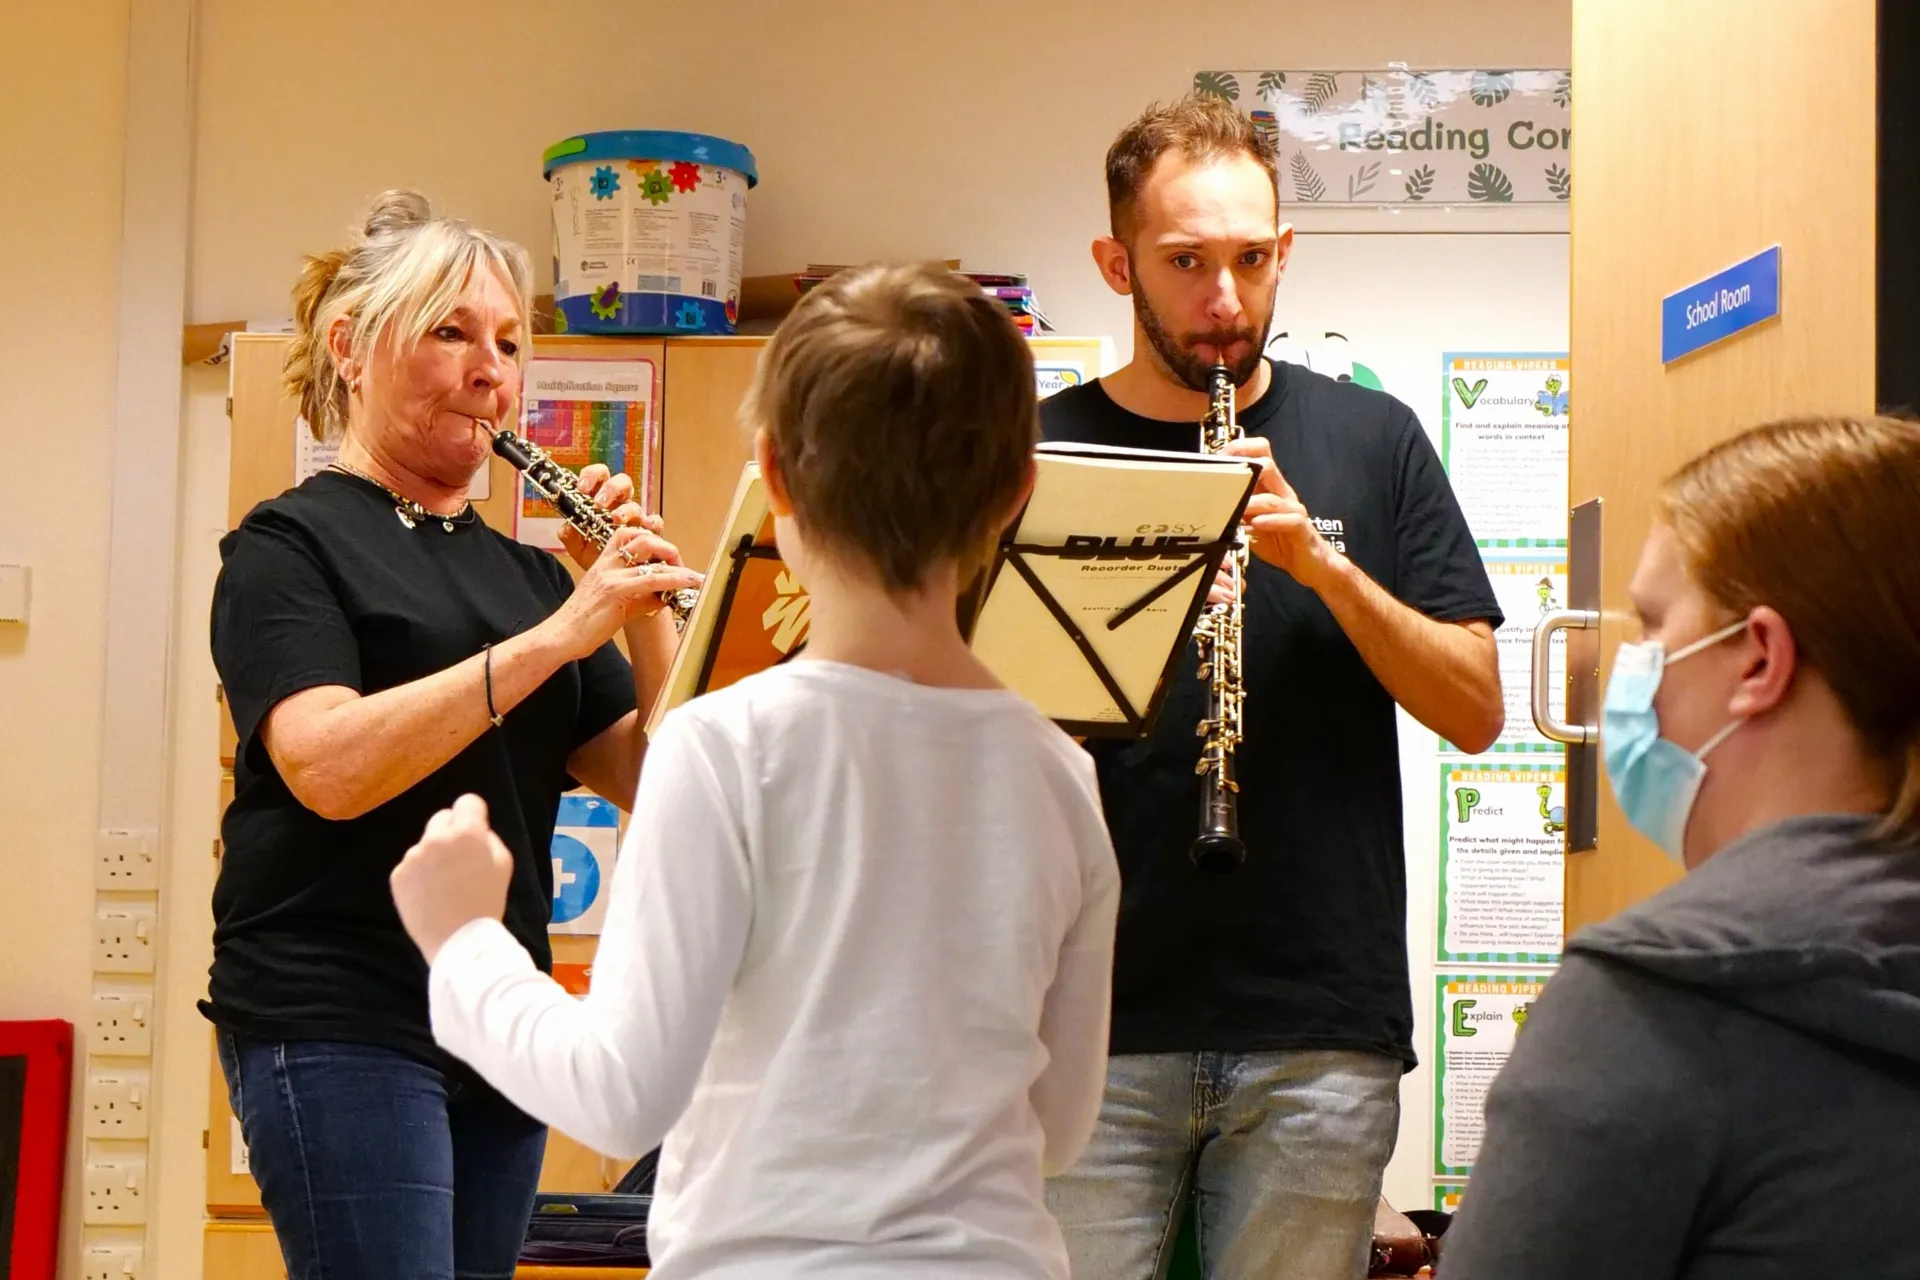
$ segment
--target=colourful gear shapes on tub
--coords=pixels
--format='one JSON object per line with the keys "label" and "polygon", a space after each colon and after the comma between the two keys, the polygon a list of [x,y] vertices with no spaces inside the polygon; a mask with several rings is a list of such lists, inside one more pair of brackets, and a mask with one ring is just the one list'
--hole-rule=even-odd
{"label": "colourful gear shapes on tub", "polygon": [[684,329],[696,329],[701,327],[703,323],[703,312],[697,303],[690,301],[682,304],[676,318],[676,327]]}
{"label": "colourful gear shapes on tub", "polygon": [[726,319],[729,325],[736,324],[738,316],[738,299],[737,294],[730,294],[725,301],[724,306]]}
{"label": "colourful gear shapes on tub", "polygon": [[673,185],[667,174],[656,167],[643,176],[641,180],[641,192],[648,201],[656,205],[666,203],[672,195]]}
{"label": "colourful gear shapes on tub", "polygon": [[568,333],[568,322],[564,311],[556,306],[552,319],[553,331],[556,335]]}
{"label": "colourful gear shapes on tub", "polygon": [[596,199],[610,199],[620,188],[619,178],[615,169],[610,166],[597,167],[591,179],[591,189]]}
{"label": "colourful gear shapes on tub", "polygon": [[596,317],[605,320],[611,320],[617,317],[620,309],[619,287],[617,282],[609,282],[604,288],[589,295],[591,308]]}
{"label": "colourful gear shapes on tub", "polygon": [[643,178],[651,170],[657,166],[657,161],[651,160],[644,160],[630,159],[626,161],[627,167],[637,176]]}
{"label": "colourful gear shapes on tub", "polygon": [[700,180],[699,166],[695,163],[682,161],[673,164],[669,172],[674,189],[683,193],[694,191],[699,186]]}

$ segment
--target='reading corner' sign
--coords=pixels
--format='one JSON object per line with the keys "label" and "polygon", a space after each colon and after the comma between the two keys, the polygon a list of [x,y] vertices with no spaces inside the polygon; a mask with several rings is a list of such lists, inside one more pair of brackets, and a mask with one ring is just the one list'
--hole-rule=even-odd
{"label": "'reading corner' sign", "polygon": [[1556,204],[1571,200],[1571,73],[1565,70],[1417,70],[1395,66],[1372,70],[1206,70],[1194,75],[1193,90],[1239,104],[1279,147],[1281,202],[1375,207],[1465,204]]}

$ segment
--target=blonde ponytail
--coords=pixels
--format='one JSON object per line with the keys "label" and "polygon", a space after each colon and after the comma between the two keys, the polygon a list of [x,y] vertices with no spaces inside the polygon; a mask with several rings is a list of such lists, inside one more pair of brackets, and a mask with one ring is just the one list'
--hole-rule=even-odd
{"label": "blonde ponytail", "polygon": [[[346,318],[354,362],[364,369],[375,344],[392,335],[409,345],[450,313],[472,274],[479,269],[493,269],[512,287],[523,331],[531,333],[531,260],[523,248],[455,219],[435,218],[426,197],[411,190],[383,192],[368,212],[358,245],[308,256],[292,292],[295,335],[283,368],[284,383],[317,440],[337,439],[347,428],[350,391],[334,360],[329,334],[337,321]],[[522,342],[517,360],[523,362],[527,344]]]}
{"label": "blonde ponytail", "polygon": [[284,383],[316,440],[326,440],[344,426],[348,392],[333,362],[325,329],[316,327],[326,296],[348,258],[347,251],[335,250],[307,256],[293,293],[295,336],[284,366]]}

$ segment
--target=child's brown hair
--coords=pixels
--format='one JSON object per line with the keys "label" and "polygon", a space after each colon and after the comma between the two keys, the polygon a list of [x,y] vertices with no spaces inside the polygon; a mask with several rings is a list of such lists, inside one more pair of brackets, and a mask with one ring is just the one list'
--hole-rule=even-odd
{"label": "child's brown hair", "polygon": [[868,266],[844,271],[816,285],[784,320],[763,353],[742,410],[748,425],[766,430],[799,524],[827,554],[869,565],[890,593],[916,590],[934,562],[958,561],[963,584],[998,536],[1026,479],[1039,431],[1034,365],[1030,351],[1002,304],[942,264]]}

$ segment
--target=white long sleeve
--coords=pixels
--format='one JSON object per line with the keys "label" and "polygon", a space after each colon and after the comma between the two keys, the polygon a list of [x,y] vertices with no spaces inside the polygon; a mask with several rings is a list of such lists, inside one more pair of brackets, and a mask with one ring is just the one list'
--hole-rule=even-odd
{"label": "white long sleeve", "polygon": [[1040,1036],[1048,1051],[1049,1063],[1031,1089],[1033,1105],[1044,1132],[1043,1173],[1050,1177],[1071,1168],[1082,1155],[1097,1126],[1107,1076],[1112,970],[1119,888],[1118,880],[1096,880],[1061,949],[1058,969],[1043,1008]]}
{"label": "white long sleeve", "polygon": [[1045,1204],[1043,1171],[1064,1168],[1085,1148],[1103,1095],[1118,876],[1089,757],[1020,697],[1004,690],[933,689],[864,669],[801,658],[692,701],[668,716],[647,755],[633,819],[616,868],[590,996],[577,1002],[540,974],[498,924],[471,924],[446,945],[431,970],[431,1018],[436,1038],[528,1112],[604,1152],[637,1155],[664,1137],[648,1232],[654,1280],[798,1280],[802,1277],[1066,1280],[1065,1244]]}
{"label": "white long sleeve", "polygon": [[438,1043],[465,1061],[526,1113],[604,1154],[635,1158],[657,1146],[692,1094],[740,958],[752,911],[745,855],[734,806],[684,725],[664,726],[648,752],[628,835],[616,863],[589,996],[579,1001],[535,967],[526,952],[497,921],[476,921],[454,934],[438,953],[430,975],[431,1026]]}

